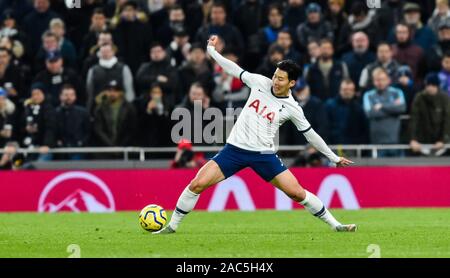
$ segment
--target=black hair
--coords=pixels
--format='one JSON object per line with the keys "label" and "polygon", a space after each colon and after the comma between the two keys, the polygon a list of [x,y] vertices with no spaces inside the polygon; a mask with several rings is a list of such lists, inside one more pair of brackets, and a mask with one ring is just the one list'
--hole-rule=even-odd
{"label": "black hair", "polygon": [[300,75],[301,71],[301,69],[299,65],[293,61],[291,60],[284,60],[277,63],[277,68],[286,72],[287,72],[289,81],[293,80],[297,80]]}
{"label": "black hair", "polygon": [[92,15],[97,14],[105,15],[105,12],[103,8],[99,7],[98,7],[94,9]]}
{"label": "black hair", "polygon": [[158,41],[156,41],[152,43],[151,44],[149,48],[149,50],[150,50],[156,47],[161,47],[164,51],[165,49],[162,43]]}
{"label": "black hair", "polygon": [[443,56],[443,58],[450,58],[450,51],[446,51]]}

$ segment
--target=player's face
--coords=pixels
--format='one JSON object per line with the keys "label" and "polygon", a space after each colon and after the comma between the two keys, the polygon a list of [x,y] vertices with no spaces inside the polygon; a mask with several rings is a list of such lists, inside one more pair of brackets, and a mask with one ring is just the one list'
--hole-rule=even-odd
{"label": "player's face", "polygon": [[295,85],[295,81],[290,81],[288,78],[288,73],[285,71],[281,70],[277,68],[272,78],[273,86],[274,93],[278,95],[282,94],[283,95],[287,94],[287,93],[291,87]]}

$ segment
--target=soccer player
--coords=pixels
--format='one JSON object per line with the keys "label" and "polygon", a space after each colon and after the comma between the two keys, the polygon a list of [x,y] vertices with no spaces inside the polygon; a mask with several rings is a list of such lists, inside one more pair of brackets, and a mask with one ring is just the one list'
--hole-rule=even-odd
{"label": "soccer player", "polygon": [[200,169],[196,176],[184,190],[178,200],[169,224],[163,229],[155,233],[167,234],[175,232],[184,218],[195,206],[202,192],[211,186],[233,175],[244,168],[250,167],[265,180],[271,183],[296,202],[304,206],[309,212],[329,225],[334,231],[343,232],[354,232],[358,227],[354,224],[344,225],[337,221],[318,197],[304,189],[275,153],[274,138],[278,129],[285,121],[290,120],[296,125],[298,129],[314,147],[326,156],[339,167],[347,166],[354,163],[343,157],[339,157],[332,152],[323,140],[311,127],[305,117],[302,109],[291,94],[291,88],[295,85],[300,72],[300,67],[292,61],[286,60],[279,62],[272,79],[245,71],[233,62],[225,58],[214,49],[218,40],[217,36],[212,36],[208,41],[207,52],[228,74],[240,78],[251,90],[250,95],[228,138],[227,143],[222,150]]}

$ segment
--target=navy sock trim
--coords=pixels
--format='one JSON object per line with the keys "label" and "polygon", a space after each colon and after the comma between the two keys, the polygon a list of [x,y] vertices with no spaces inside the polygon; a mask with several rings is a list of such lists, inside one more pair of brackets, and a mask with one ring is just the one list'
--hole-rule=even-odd
{"label": "navy sock trim", "polygon": [[176,212],[183,214],[188,214],[188,212],[182,210],[177,207],[176,206],[176,210],[175,208]]}
{"label": "navy sock trim", "polygon": [[320,211],[315,214],[314,215],[314,216],[319,217],[321,217],[324,213],[325,215],[325,207],[323,207]]}

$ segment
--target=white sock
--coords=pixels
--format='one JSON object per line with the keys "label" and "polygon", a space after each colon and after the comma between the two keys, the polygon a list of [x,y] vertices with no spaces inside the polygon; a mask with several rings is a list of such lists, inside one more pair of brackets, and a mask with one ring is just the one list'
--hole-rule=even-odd
{"label": "white sock", "polygon": [[325,207],[321,200],[315,195],[305,190],[306,191],[306,195],[305,199],[299,203],[304,206],[310,213],[319,218],[333,228],[337,226],[341,225]]}
{"label": "white sock", "polygon": [[179,198],[177,202],[176,207],[171,217],[171,219],[169,225],[173,230],[176,230],[183,219],[190,211],[192,211],[196,204],[198,200],[200,195],[193,192],[189,190],[189,187],[187,186],[182,193]]}

